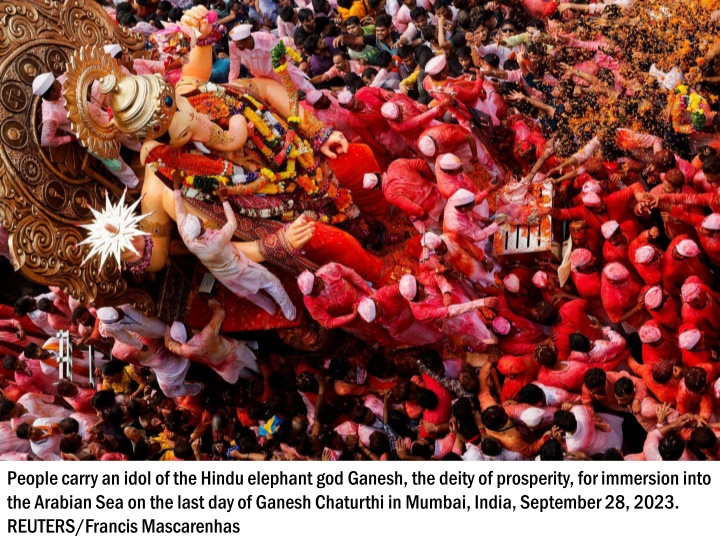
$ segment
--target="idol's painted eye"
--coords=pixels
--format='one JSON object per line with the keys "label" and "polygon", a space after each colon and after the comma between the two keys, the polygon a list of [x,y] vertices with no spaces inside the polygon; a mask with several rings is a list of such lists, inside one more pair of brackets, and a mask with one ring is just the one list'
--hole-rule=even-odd
{"label": "idol's painted eye", "polygon": [[170,96],[166,96],[164,100],[164,102],[165,106],[169,108],[173,106],[174,102],[174,99]]}

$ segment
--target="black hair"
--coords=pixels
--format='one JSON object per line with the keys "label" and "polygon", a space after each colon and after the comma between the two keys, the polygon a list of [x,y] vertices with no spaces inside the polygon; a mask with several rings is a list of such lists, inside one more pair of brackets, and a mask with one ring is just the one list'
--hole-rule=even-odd
{"label": "black hair", "polygon": [[78,421],[73,418],[67,417],[62,420],[58,423],[58,427],[60,431],[63,435],[67,435],[79,432],[79,425]]}
{"label": "black hair", "polygon": [[434,452],[434,448],[430,445],[426,444],[413,444],[411,447],[411,455],[415,457],[419,457],[428,461],[432,456]]}
{"label": "black hair", "polygon": [[429,390],[421,388],[418,388],[417,393],[417,402],[422,408],[430,410],[434,410],[438,405],[438,400],[437,395],[433,392]]}
{"label": "black hair", "polygon": [[614,386],[614,394],[619,397],[627,396],[631,395],[635,393],[635,388],[633,383],[631,379],[627,377],[622,377],[617,380]]}
{"label": "black hair", "polygon": [[370,435],[368,448],[375,454],[378,456],[390,451],[390,445],[387,438],[386,434],[382,431],[376,430]]}
{"label": "black hair", "polygon": [[585,373],[584,378],[584,383],[586,387],[590,390],[597,390],[605,387],[607,380],[607,376],[605,371],[599,368],[591,368]]}
{"label": "black hair", "polygon": [[115,392],[111,390],[100,390],[94,394],[91,400],[91,404],[94,409],[98,410],[102,410],[111,408],[115,403]]}
{"label": "black hair", "polygon": [[658,362],[652,365],[652,377],[655,382],[662,384],[668,382],[671,378],[673,374],[673,368],[674,366],[672,360],[663,359]]}
{"label": "black hair", "polygon": [[585,352],[589,352],[592,347],[589,339],[583,334],[579,332],[573,332],[569,337],[569,346],[572,351]]}
{"label": "black hair", "polygon": [[577,430],[577,421],[575,417],[572,412],[563,410],[559,410],[554,413],[554,421],[556,426],[565,431],[571,433]]}
{"label": "black hair", "polygon": [[8,371],[12,371],[15,367],[16,364],[18,360],[17,358],[11,355],[5,355],[2,360],[2,368]]}
{"label": "black hair", "polygon": [[517,401],[520,403],[534,406],[544,402],[545,398],[545,395],[542,389],[533,383],[526,385],[520,389],[516,397]]}
{"label": "black hair", "polygon": [[386,51],[381,51],[377,56],[375,63],[378,67],[382,68],[386,68],[390,66],[392,62],[392,54]]}
{"label": "black hair", "polygon": [[410,12],[411,20],[415,21],[417,19],[424,16],[427,17],[427,11],[423,8],[419,6],[414,7]]}
{"label": "black hair", "polygon": [[661,440],[658,446],[658,451],[663,461],[678,461],[683,455],[685,448],[685,442],[675,433],[670,433]]}
{"label": "black hair", "polygon": [[6,419],[15,407],[15,403],[8,399],[4,399],[0,404],[0,419]]}
{"label": "black hair", "polygon": [[278,15],[282,21],[286,22],[290,22],[294,18],[295,12],[291,6],[287,5],[280,8],[278,12]]}
{"label": "black hair", "polygon": [[624,461],[624,457],[622,453],[619,449],[615,448],[608,448],[602,455],[602,461]]}
{"label": "black hair", "polygon": [[29,312],[34,310],[36,304],[35,299],[29,296],[23,296],[17,300],[14,306],[14,312],[17,316],[22,317],[26,316]]}
{"label": "black hair", "polygon": [[297,375],[296,380],[296,385],[298,390],[302,392],[307,392],[316,393],[319,391],[319,387],[318,382],[314,374],[308,371],[303,371]]}
{"label": "black hair", "polygon": [[182,9],[177,7],[174,7],[168,11],[168,20],[171,22],[179,22],[184,14],[184,13]]}
{"label": "black hair", "polygon": [[345,20],[345,24],[346,26],[351,25],[351,26],[356,25],[360,25],[361,23],[360,18],[356,16],[350,16]]}
{"label": "black hair", "polygon": [[172,432],[178,432],[183,429],[184,421],[183,413],[178,410],[171,410],[165,417],[165,425],[168,430]]}
{"label": "black hair", "polygon": [[306,37],[303,43],[306,53],[310,55],[315,53],[317,51],[320,38],[317,34],[312,34]]}
{"label": "black hair", "polygon": [[463,47],[459,47],[456,51],[456,56],[459,58],[471,58],[472,56],[472,51],[470,47],[468,46],[461,46]]}
{"label": "black hair", "polygon": [[110,360],[102,366],[101,370],[102,376],[111,376],[119,374],[123,372],[126,366],[126,364],[118,360]]}
{"label": "black hair", "polygon": [[363,405],[358,404],[351,410],[350,417],[352,421],[359,424],[364,423],[368,413],[369,409]]}
{"label": "black hair", "polygon": [[500,58],[495,54],[490,53],[484,56],[483,60],[493,68],[498,68],[500,64]]}
{"label": "black hair", "polygon": [[299,22],[303,23],[312,19],[313,19],[314,15],[313,11],[307,8],[303,8],[297,11],[298,15]]}
{"label": "black hair", "polygon": [[508,421],[508,417],[503,407],[499,405],[494,405],[482,411],[481,416],[483,424],[487,428],[493,431],[498,431],[506,425]]}
{"label": "black hair", "polygon": [[409,45],[403,45],[398,48],[397,52],[397,56],[402,59],[406,58],[413,55],[413,48]]}
{"label": "black hair", "polygon": [[534,352],[534,356],[537,362],[541,365],[547,367],[551,367],[557,363],[557,352],[551,346],[547,345],[538,344],[535,348]]}
{"label": "black hair", "polygon": [[710,449],[714,447],[717,442],[717,437],[711,428],[704,426],[694,428],[690,435],[690,443],[699,449]]}
{"label": "black hair", "polygon": [[336,358],[331,359],[328,370],[329,373],[332,378],[338,380],[342,380],[346,378],[350,372],[350,368],[351,368],[349,360],[345,356],[335,357]]}
{"label": "black hair", "polygon": [[193,458],[194,454],[192,447],[190,443],[184,439],[177,439],[174,444],[173,452],[176,458],[188,460]]}
{"label": "black hair", "polygon": [[23,353],[26,358],[30,359],[35,358],[35,355],[42,350],[40,346],[37,343],[31,342],[24,348]]}
{"label": "black hair", "polygon": [[562,447],[558,441],[552,438],[545,442],[542,446],[540,450],[540,461],[564,461],[564,455]]}
{"label": "black hair", "polygon": [[487,437],[481,441],[480,448],[483,454],[491,457],[495,457],[499,456],[502,452],[503,448],[499,441],[493,437]]}
{"label": "black hair", "polygon": [[704,369],[697,367],[691,367],[686,372],[684,376],[685,386],[691,391],[695,393],[701,393],[707,388],[707,375]]}
{"label": "black hair", "polygon": [[60,440],[59,447],[60,452],[65,453],[71,454],[77,452],[82,446],[83,440],[79,435],[75,434],[70,434],[65,436]]}
{"label": "black hair", "polygon": [[352,7],[353,1],[354,0],[337,0],[337,5],[342,8],[349,9]]}
{"label": "black hair", "polygon": [[393,23],[392,24],[392,19],[390,15],[383,13],[376,18],[375,23],[376,28],[379,27],[387,28],[391,28]]}
{"label": "black hair", "polygon": [[[323,13],[323,10],[326,6],[326,0],[312,0],[313,10],[314,8],[315,13]],[[351,4],[352,6],[352,2],[351,0]]]}
{"label": "black hair", "polygon": [[17,427],[16,432],[16,436],[20,439],[28,440],[29,436],[29,431],[31,427],[30,423],[24,422]]}
{"label": "black hair", "polygon": [[330,425],[337,419],[339,414],[334,405],[328,402],[328,403],[325,402],[321,404],[316,413],[316,419],[320,424],[325,425]]}

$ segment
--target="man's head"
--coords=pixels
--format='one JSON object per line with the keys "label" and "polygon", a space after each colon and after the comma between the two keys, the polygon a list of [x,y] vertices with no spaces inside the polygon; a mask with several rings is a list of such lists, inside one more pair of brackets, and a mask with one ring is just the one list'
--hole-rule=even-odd
{"label": "man's head", "polygon": [[567,433],[574,433],[577,429],[577,421],[573,413],[569,411],[559,410],[554,413],[554,421],[556,426],[563,431]]}
{"label": "man's head", "polygon": [[23,353],[27,359],[44,360],[49,358],[53,355],[49,351],[44,349],[39,345],[35,343],[31,342],[24,349]]}
{"label": "man's head", "polygon": [[537,362],[541,365],[546,367],[550,367],[554,366],[557,362],[557,353],[554,348],[549,345],[545,344],[538,344],[535,348],[534,353],[534,357]]}
{"label": "man's head", "polygon": [[614,386],[614,395],[619,405],[624,406],[631,404],[635,396],[635,388],[631,379],[627,377],[622,377],[617,380]]}
{"label": "man's head", "polygon": [[464,70],[468,70],[473,67],[473,63],[472,54],[471,48],[467,46],[463,46],[457,49],[456,54],[458,60]]}
{"label": "man's head", "polygon": [[706,426],[701,426],[694,428],[690,435],[690,443],[697,448],[701,450],[709,450],[714,448],[718,441],[717,437],[712,429]]}
{"label": "man's head", "polygon": [[11,355],[5,355],[2,360],[2,366],[4,370],[9,371],[22,371],[25,367],[25,363],[20,360],[16,357]]}
{"label": "man's head", "polygon": [[481,418],[484,426],[488,429],[494,431],[498,431],[505,427],[508,421],[508,417],[503,407],[499,405],[494,405],[482,411]]}
{"label": "man's head", "polygon": [[564,461],[564,453],[560,444],[557,440],[551,438],[545,442],[542,446],[540,450],[540,461]]}
{"label": "man's head", "polygon": [[90,327],[94,326],[95,322],[95,318],[88,309],[84,306],[79,306],[73,310],[72,317],[73,322],[77,324]]}
{"label": "man's head", "polygon": [[516,398],[519,403],[535,406],[544,406],[546,403],[546,398],[545,394],[541,388],[534,384],[528,384],[521,388],[516,397]]}
{"label": "man's head", "polygon": [[366,406],[357,404],[352,410],[350,414],[351,420],[356,423],[361,424],[368,425],[372,425],[376,420],[374,413]]}
{"label": "man's head", "polygon": [[392,18],[386,14],[382,14],[376,18],[375,25],[375,34],[378,41],[384,42],[390,39],[392,39],[391,35],[392,29]]}
{"label": "man's head", "polygon": [[592,368],[587,371],[584,377],[584,384],[588,391],[596,398],[600,399],[606,396],[606,385],[607,379],[605,371],[599,368]]}
{"label": "man's head", "polygon": [[29,313],[37,309],[37,304],[36,300],[32,297],[28,296],[23,296],[17,300],[14,306],[14,313],[19,317],[24,317]]}
{"label": "man's head", "polygon": [[675,433],[670,433],[661,440],[658,446],[658,451],[663,461],[678,461],[682,456],[685,450],[685,444],[682,438]]}
{"label": "man's head", "polygon": [[116,383],[121,381],[125,372],[126,364],[117,360],[112,360],[102,365],[101,372],[104,380],[111,383]]}
{"label": "man's head", "polygon": [[350,70],[349,58],[347,53],[341,50],[332,57],[334,67],[339,71],[345,73]]}
{"label": "man's head", "polygon": [[694,393],[703,393],[707,387],[707,375],[705,369],[698,367],[690,367],[685,373],[684,379],[687,389]]}
{"label": "man's head", "polygon": [[590,340],[584,334],[580,332],[575,332],[570,335],[569,340],[570,349],[574,351],[586,353],[590,351],[592,347]]}

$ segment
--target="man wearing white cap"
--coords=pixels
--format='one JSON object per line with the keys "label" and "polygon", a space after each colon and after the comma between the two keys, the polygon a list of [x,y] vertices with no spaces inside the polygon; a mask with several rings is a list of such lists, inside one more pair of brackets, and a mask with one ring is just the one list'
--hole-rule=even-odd
{"label": "man wearing white cap", "polygon": [[677,220],[693,226],[697,231],[697,235],[701,246],[711,263],[716,266],[720,266],[720,213],[715,213],[705,216],[701,213],[688,212],[684,210],[682,206],[679,205],[673,208],[668,218],[671,221]]}
{"label": "man wearing white cap", "polygon": [[141,58],[135,59],[130,55],[124,52],[121,46],[117,44],[108,44],[103,47],[105,52],[118,61],[126,75],[144,75],[157,74],[164,75],[166,70],[164,61],[144,59]]}
{"label": "man wearing white cap", "polygon": [[480,212],[480,208],[476,206],[476,196],[466,189],[458,189],[449,199],[444,211],[443,228],[445,234],[456,234],[481,248],[488,237],[498,230],[498,224],[483,217]]}
{"label": "man wearing white cap", "polygon": [[333,125],[335,129],[343,133],[348,140],[352,142],[365,142],[351,127],[349,118],[350,114],[346,109],[340,106],[336,98],[328,90],[312,90],[306,94],[305,100],[302,104],[304,108],[308,110],[319,120],[328,125]]}
{"label": "man wearing white cap", "polygon": [[683,303],[681,314],[684,323],[693,323],[705,334],[705,338],[714,346],[720,345],[720,332],[717,327],[720,320],[720,296],[704,283],[696,276],[688,276],[681,289],[681,299]]}
{"label": "man wearing white cap", "polygon": [[387,201],[401,210],[409,216],[415,227],[421,233],[429,229],[434,230],[442,230],[440,222],[446,203],[434,181],[433,171],[424,159],[397,159],[392,162],[382,178],[382,190]]}
{"label": "man wearing white cap", "polygon": [[436,120],[444,114],[444,109],[440,106],[429,109],[402,93],[396,93],[393,97],[382,105],[381,110],[383,117],[387,120],[390,127],[402,137],[408,146],[418,151],[417,142],[420,135],[424,129],[440,123]]}
{"label": "man wearing white cap", "polygon": [[[463,166],[461,160],[453,154],[440,154],[435,161],[435,173],[438,188],[443,197],[448,199],[456,192],[460,189],[473,193],[477,204],[483,204],[484,200],[488,194],[487,190],[480,192],[474,183],[470,178],[463,170]],[[483,206],[483,210],[488,211],[486,202]],[[490,214],[484,213],[485,218]]]}
{"label": "man wearing white cap", "polygon": [[112,338],[138,350],[142,350],[144,345],[140,338],[154,339],[163,338],[167,327],[165,323],[156,318],[148,316],[128,304],[115,307],[105,307],[97,309],[97,317],[100,321],[99,332],[103,337]]}
{"label": "man wearing white cap", "polygon": [[441,154],[452,154],[458,157],[463,165],[463,169],[468,173],[480,165],[495,178],[502,178],[503,174],[497,163],[489,153],[484,144],[468,129],[460,125],[441,123],[423,130],[418,139],[417,146],[421,154],[430,160],[434,160]]}
{"label": "man wearing white cap", "polygon": [[604,223],[601,228],[601,231],[605,240],[603,247],[603,257],[606,262],[621,262],[625,264],[629,262],[628,255],[629,243],[629,239],[634,238],[632,235],[635,231],[631,221],[620,224],[615,220],[611,220]]}
{"label": "man wearing white cap", "polygon": [[[445,54],[434,57],[428,61],[424,70],[428,75],[423,81],[423,88],[435,99],[442,103],[447,102],[449,92],[455,100],[471,108],[482,109],[486,94],[483,88],[485,78],[479,77],[475,82],[462,79],[448,79],[449,68]],[[457,109],[466,121],[460,123],[469,127],[467,114]]]}
{"label": "man wearing white cap", "polygon": [[[227,221],[220,231],[203,230],[199,218],[187,212],[180,189],[180,178],[176,178],[173,194],[178,228],[183,241],[188,248],[220,282],[238,297],[245,298],[270,314],[274,314],[276,310],[275,304],[260,292],[264,291],[279,304],[286,318],[293,321],[296,317],[296,309],[278,278],[263,266],[251,260],[235,247],[232,241],[237,227],[237,220],[235,214],[226,198],[222,197],[224,213]],[[308,222],[304,227],[303,234],[311,238],[314,231],[314,225]]]}
{"label": "man wearing white cap", "polygon": [[[67,117],[67,112],[61,86],[65,75],[56,79],[52,73],[44,73],[36,77],[33,82],[33,94],[42,97],[42,115],[41,146],[48,148],[56,147],[68,144],[75,140],[75,135],[70,122]],[[122,182],[131,189],[138,185],[139,180],[133,171],[120,157],[116,159],[101,160],[106,167]],[[99,84],[95,83],[91,92],[94,102],[90,104],[91,113],[104,121],[108,121],[107,113],[100,108]],[[59,136],[58,132],[67,132]]]}
{"label": "man wearing white cap", "polygon": [[701,251],[697,243],[684,234],[676,237],[670,242],[662,260],[662,284],[665,291],[670,294],[678,295],[686,277],[694,275],[701,279],[706,285],[713,286],[715,278],[706,265],[699,258]]}
{"label": "man wearing white cap", "polygon": [[490,286],[494,284],[495,265],[486,255],[484,250],[468,239],[456,233],[448,233],[440,235],[441,243],[435,250],[436,254],[440,256],[472,281],[482,286]]}
{"label": "man wearing white cap", "polygon": [[395,159],[407,157],[408,153],[407,145],[401,136],[391,129],[381,111],[383,104],[394,96],[392,92],[377,88],[362,87],[353,96],[347,88],[337,96],[339,104],[349,112],[351,126],[362,139],[372,149],[378,163],[386,167]]}
{"label": "man wearing white cap", "polygon": [[374,322],[384,328],[395,342],[406,345],[415,346],[422,346],[435,344],[444,338],[442,333],[431,324],[417,321],[409,305],[400,292],[400,284],[396,283],[377,290],[372,297],[366,297],[359,303],[358,314],[367,322]]}
{"label": "man wearing white cap", "polygon": [[[188,331],[182,323],[174,322],[171,328],[166,329],[165,340],[165,346],[175,354],[195,362],[207,365],[213,369],[229,384],[235,384],[242,374],[244,378],[250,378],[251,372],[260,373],[255,356],[248,345],[253,343],[236,340],[220,335],[221,328],[226,314],[221,304],[217,300],[211,299],[208,304],[212,311],[212,318],[202,330],[188,337]],[[254,343],[255,349],[258,343]]]}
{"label": "man wearing white cap", "polygon": [[[230,84],[239,78],[241,65],[243,62],[254,77],[274,79],[275,81],[282,82],[272,67],[271,52],[280,39],[268,32],[252,32],[252,24],[241,24],[235,26],[229,33],[230,72],[229,77]],[[296,87],[306,93],[315,89],[303,72],[291,62],[287,62],[287,70]]]}
{"label": "man wearing white cap", "polygon": [[663,255],[662,251],[652,243],[659,238],[659,230],[656,226],[642,232],[630,241],[628,248],[628,259],[644,282],[648,285],[658,285],[661,281],[661,263]]}
{"label": "man wearing white cap", "polygon": [[[41,146],[48,148],[62,146],[76,140],[70,122],[67,118],[67,113],[60,83],[53,74],[48,72],[37,76],[34,80],[32,86],[33,94],[42,98],[42,117]],[[66,132],[66,135],[58,135],[59,131]]]}
{"label": "man wearing white cap", "polygon": [[298,278],[298,285],[304,296],[303,301],[305,306],[310,314],[319,324],[328,329],[341,328],[366,342],[385,344],[390,342],[386,333],[377,325],[368,323],[358,316],[358,307],[361,300],[364,296],[371,296],[373,291],[363,278],[353,270],[338,263],[331,263],[323,266],[313,274],[307,271],[302,273]]}

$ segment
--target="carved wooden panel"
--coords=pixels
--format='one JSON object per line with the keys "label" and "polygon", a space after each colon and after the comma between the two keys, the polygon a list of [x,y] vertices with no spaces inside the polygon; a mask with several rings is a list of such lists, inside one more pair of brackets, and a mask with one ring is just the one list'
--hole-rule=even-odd
{"label": "carved wooden panel", "polygon": [[0,225],[10,233],[10,248],[15,268],[32,280],[43,284],[59,286],[80,301],[130,298],[141,307],[148,308],[152,302],[141,293],[129,290],[115,263],[111,262],[99,269],[97,261],[80,266],[86,252],[73,247],[83,238],[78,224],[89,221],[88,204],[98,208],[103,206],[105,188],[116,195],[121,193],[122,185],[82,148],[75,143],[54,149],[40,148],[41,99],[32,94],[32,82],[36,75],[50,70],[57,76],[64,72],[68,57],[81,46],[119,43],[132,52],[143,49],[143,38],[118,26],[96,2],[83,0],[52,1],[48,0],[0,0]]}

